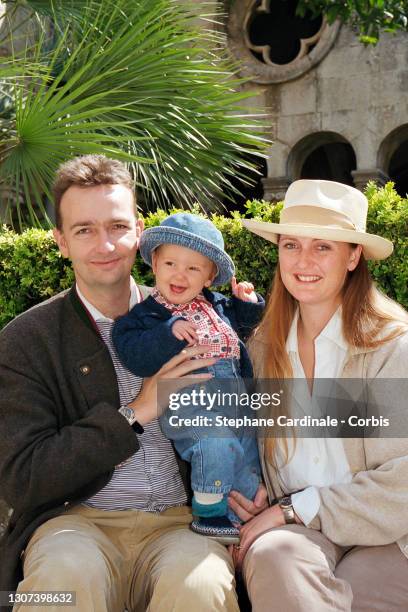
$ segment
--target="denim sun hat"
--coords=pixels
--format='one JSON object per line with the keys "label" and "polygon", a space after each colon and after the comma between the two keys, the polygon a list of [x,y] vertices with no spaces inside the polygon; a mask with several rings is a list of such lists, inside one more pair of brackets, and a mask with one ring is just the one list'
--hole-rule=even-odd
{"label": "denim sun hat", "polygon": [[235,272],[234,262],[224,250],[224,242],[222,234],[211,221],[196,215],[188,213],[176,213],[166,218],[160,225],[145,230],[142,234],[140,244],[140,252],[143,259],[148,265],[152,266],[152,252],[162,244],[172,244],[188,248],[198,252],[213,261],[217,267],[217,274],[212,285],[228,284]]}

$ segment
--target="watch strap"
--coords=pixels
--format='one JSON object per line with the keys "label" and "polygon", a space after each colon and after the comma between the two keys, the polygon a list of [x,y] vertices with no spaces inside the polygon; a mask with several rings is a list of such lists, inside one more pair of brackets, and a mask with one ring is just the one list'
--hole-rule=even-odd
{"label": "watch strap", "polygon": [[278,501],[279,505],[282,510],[284,516],[285,524],[292,524],[296,523],[296,519],[294,509],[292,503],[291,496],[284,496]]}
{"label": "watch strap", "polygon": [[128,406],[121,406],[118,411],[128,422],[134,431],[139,434],[143,434],[144,430],[143,426],[137,421],[134,410]]}
{"label": "watch strap", "polygon": [[131,426],[134,431],[138,434],[142,434],[144,433],[144,429],[142,425],[136,420],[135,420],[133,424]]}

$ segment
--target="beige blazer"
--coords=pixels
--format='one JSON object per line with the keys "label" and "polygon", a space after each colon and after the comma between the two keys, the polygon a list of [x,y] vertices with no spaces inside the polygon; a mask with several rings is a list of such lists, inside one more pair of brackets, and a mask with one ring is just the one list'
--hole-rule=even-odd
{"label": "beige blazer", "polygon": [[[350,483],[319,487],[321,504],[318,513],[307,527],[319,530],[333,542],[342,546],[360,545],[364,546],[385,545],[396,541],[405,556],[408,557],[408,436],[399,438],[344,438],[343,443],[353,477]],[[350,350],[345,362],[342,378],[408,378],[408,332],[377,349],[369,350],[354,349]],[[276,470],[264,457],[264,439],[259,440],[262,467],[270,501],[283,495]],[[408,431],[408,396],[397,401],[397,414],[387,415],[401,419]],[[387,417],[382,406],[383,416]]]}

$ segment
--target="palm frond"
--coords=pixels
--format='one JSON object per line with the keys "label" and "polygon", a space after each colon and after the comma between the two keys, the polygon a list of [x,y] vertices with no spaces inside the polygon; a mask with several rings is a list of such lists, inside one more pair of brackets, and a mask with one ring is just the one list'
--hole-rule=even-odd
{"label": "palm frond", "polygon": [[[129,162],[150,206],[190,205],[198,200],[204,208],[215,208],[234,175],[244,175],[251,166],[247,154],[264,155],[266,145],[259,116],[250,116],[244,102],[254,93],[237,91],[240,82],[233,78],[233,65],[220,58],[215,51],[220,41],[220,34],[198,29],[192,25],[197,18],[197,5],[189,6],[175,0],[119,0],[52,2],[27,0],[34,10],[53,16],[61,7],[51,49],[46,35],[28,53],[41,68],[35,78],[27,79],[28,69],[21,73],[22,81],[14,83],[15,127],[0,143],[0,182],[10,187],[9,193],[21,193],[25,207],[17,200],[18,218],[31,224],[38,221],[44,213],[44,203],[49,197],[52,178],[58,164],[73,155],[90,152],[103,153]],[[21,58],[15,58],[14,68],[21,71]],[[199,6],[205,13],[207,6]]]}

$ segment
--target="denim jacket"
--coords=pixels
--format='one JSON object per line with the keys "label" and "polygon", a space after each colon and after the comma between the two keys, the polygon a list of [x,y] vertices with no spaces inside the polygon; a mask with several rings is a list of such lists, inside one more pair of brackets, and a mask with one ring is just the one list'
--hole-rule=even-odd
{"label": "denim jacket", "polygon": [[[170,311],[150,296],[142,302],[134,306],[128,314],[118,319],[115,323],[112,334],[114,344],[121,359],[127,368],[137,375],[143,377],[152,376],[170,359],[186,347],[188,343],[184,340],[179,340],[172,334],[172,325],[179,319],[184,319],[179,315],[172,315]],[[260,320],[265,304],[264,300],[259,294],[257,303],[243,301],[235,297],[229,298],[221,294],[204,288],[203,294],[219,316],[234,329],[240,340],[240,357],[241,377],[246,378],[253,378],[253,371],[247,350],[244,344],[250,333]]]}

